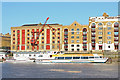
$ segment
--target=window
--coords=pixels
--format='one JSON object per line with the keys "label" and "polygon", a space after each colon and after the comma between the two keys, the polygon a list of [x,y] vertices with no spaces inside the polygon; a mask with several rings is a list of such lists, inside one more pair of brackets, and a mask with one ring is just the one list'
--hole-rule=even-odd
{"label": "window", "polygon": [[109,44],[111,44],[111,41],[106,42]]}
{"label": "window", "polygon": [[79,51],[79,49],[76,50]]}
{"label": "window", "polygon": [[95,26],[95,23],[92,23],[92,26]]}
{"label": "window", "polygon": [[81,41],[78,40],[75,42],[79,43]]}
{"label": "window", "polygon": [[77,31],[79,31],[79,28],[77,28]]}
{"label": "window", "polygon": [[65,51],[68,51],[68,49],[65,49]]}
{"label": "window", "polygon": [[29,40],[27,43],[29,44]]}
{"label": "window", "polygon": [[74,31],[74,29],[71,29],[71,31]]}
{"label": "window", "polygon": [[97,28],[100,30],[102,30],[102,27]]}
{"label": "window", "polygon": [[79,32],[76,33],[79,34]]}
{"label": "window", "polygon": [[111,30],[111,27],[107,27],[108,30]]}
{"label": "window", "polygon": [[76,38],[79,38],[79,36],[76,36]]}
{"label": "window", "polygon": [[101,35],[99,38],[100,39],[102,39]]}
{"label": "window", "polygon": [[101,23],[97,24],[100,26],[103,24]]}
{"label": "window", "polygon": [[30,39],[28,38],[27,38],[28,40]]}
{"label": "window", "polygon": [[41,38],[44,39],[44,37]]}
{"label": "window", "polygon": [[15,42],[12,43],[15,44]]}
{"label": "window", "polygon": [[74,49],[71,50],[74,51]]}
{"label": "window", "polygon": [[60,28],[57,29],[60,30]]}
{"label": "window", "polygon": [[74,40],[71,40],[71,43],[74,43]]}
{"label": "window", "polygon": [[52,34],[55,35],[54,31]]}
{"label": "window", "polygon": [[44,43],[44,41],[41,42]]}
{"label": "window", "polygon": [[110,46],[107,47],[110,48]]}
{"label": "window", "polygon": [[36,38],[39,39],[39,37]]}
{"label": "window", "polygon": [[102,41],[99,41],[99,44],[102,44]]}
{"label": "window", "polygon": [[60,41],[57,42],[60,43]]}
{"label": "window", "polygon": [[44,46],[42,44],[42,49],[44,49]]}
{"label": "window", "polygon": [[15,36],[15,34],[12,35]]}
{"label": "window", "polygon": [[75,26],[77,25],[75,24],[74,24]]}
{"label": "window", "polygon": [[108,22],[107,25],[111,25],[111,22]]}
{"label": "window", "polygon": [[58,59],[64,59],[64,57],[58,57]]}
{"label": "window", "polygon": [[31,54],[28,55],[31,56]]}
{"label": "window", "polygon": [[71,32],[71,34],[74,34],[74,32]]}
{"label": "window", "polygon": [[102,32],[98,32],[99,35],[102,35]]}
{"label": "window", "polygon": [[43,55],[39,55],[38,57],[43,57]]}
{"label": "window", "polygon": [[88,57],[91,58],[95,58],[92,56]]}
{"label": "window", "polygon": [[27,46],[27,49],[29,49],[29,46]]}
{"label": "window", "polygon": [[57,48],[59,48],[59,45],[57,45]]}
{"label": "window", "polygon": [[76,46],[79,47],[79,45]]}
{"label": "window", "polygon": [[29,36],[29,34],[26,35]]}
{"label": "window", "polygon": [[115,36],[116,35],[120,34],[118,32],[114,32]]}
{"label": "window", "polygon": [[55,37],[51,37],[54,39],[55,39]]}
{"label": "window", "polygon": [[15,32],[15,30],[12,31]]}
{"label": "window", "polygon": [[88,57],[81,57],[81,59],[88,59]]}
{"label": "window", "polygon": [[41,34],[44,35],[44,33]]}
{"label": "window", "polygon": [[107,39],[111,39],[111,36],[108,36]]}
{"label": "window", "polygon": [[102,50],[102,45],[99,45],[99,50]]}
{"label": "window", "polygon": [[58,31],[58,36],[60,34]]}
{"label": "window", "polygon": [[65,59],[72,59],[72,57],[65,57]]}
{"label": "window", "polygon": [[71,36],[71,38],[74,38],[74,36]]}
{"label": "window", "polygon": [[29,30],[26,31],[29,32]]}
{"label": "window", "polygon": [[109,35],[112,33],[110,32],[106,33]]}
{"label": "window", "polygon": [[60,37],[57,38],[60,39]]}
{"label": "window", "polygon": [[116,26],[119,25],[118,21],[117,23],[116,21],[114,25]]}
{"label": "window", "polygon": [[55,43],[55,41],[51,41],[54,43]]}
{"label": "window", "polygon": [[80,57],[73,57],[73,59],[80,59]]}
{"label": "window", "polygon": [[15,38],[12,39],[15,40]]}
{"label": "window", "polygon": [[74,45],[71,45],[71,47],[74,47]]}
{"label": "window", "polygon": [[54,49],[55,47],[53,44],[52,48]]}

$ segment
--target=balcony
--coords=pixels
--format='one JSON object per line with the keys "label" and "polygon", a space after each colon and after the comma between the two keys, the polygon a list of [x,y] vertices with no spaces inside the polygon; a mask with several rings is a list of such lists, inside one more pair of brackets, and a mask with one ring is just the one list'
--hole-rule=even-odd
{"label": "balcony", "polygon": [[92,25],[91,28],[95,28],[95,25]]}
{"label": "balcony", "polygon": [[87,46],[83,46],[83,48],[87,48]]}
{"label": "balcony", "polygon": [[63,34],[66,36],[68,36],[68,34]]}
{"label": "balcony", "polygon": [[120,30],[118,29],[114,29],[114,32],[118,32]]}
{"label": "balcony", "polygon": [[95,29],[91,29],[91,32],[95,32]]}
{"label": "balcony", "polygon": [[64,44],[68,44],[68,42],[64,42]]}
{"label": "balcony", "polygon": [[87,44],[87,42],[83,42],[83,44]]}
{"label": "balcony", "polygon": [[87,37],[83,37],[83,40],[87,40]]}
{"label": "balcony", "polygon": [[64,48],[68,48],[68,46],[64,46]]}
{"label": "balcony", "polygon": [[93,41],[95,41],[95,39],[90,40]]}
{"label": "balcony", "polygon": [[120,39],[114,39],[114,41],[118,41]]}
{"label": "balcony", "polygon": [[92,43],[92,46],[95,46],[95,43]]}
{"label": "balcony", "polygon": [[95,37],[95,34],[90,35],[93,37]]}
{"label": "balcony", "polygon": [[66,40],[68,40],[68,38],[63,38]]}
{"label": "balcony", "polygon": [[114,33],[114,37],[118,37],[120,35],[117,34],[116,36]]}
{"label": "balcony", "polygon": [[87,35],[87,33],[83,33],[83,35]]}
{"label": "balcony", "polygon": [[115,24],[114,27],[119,27],[119,24]]}
{"label": "balcony", "polygon": [[114,45],[119,45],[119,43],[114,43]]}

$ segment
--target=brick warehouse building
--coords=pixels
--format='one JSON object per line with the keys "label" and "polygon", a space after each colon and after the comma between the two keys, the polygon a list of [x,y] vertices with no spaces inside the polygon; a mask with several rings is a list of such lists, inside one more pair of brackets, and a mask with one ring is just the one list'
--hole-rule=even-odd
{"label": "brick warehouse building", "polygon": [[[42,26],[45,24],[28,24],[17,27],[11,27],[11,50],[17,52],[28,52],[51,51],[63,51],[66,53],[77,53],[94,51],[96,52],[105,51],[103,50],[115,51],[120,50],[120,30],[120,22],[118,18],[120,18],[119,16],[115,17],[109,17],[105,12],[102,16],[98,17],[89,17],[89,25],[82,25],[75,21],[70,25],[66,25],[54,24],[46,24],[44,28],[42,29]],[[35,44],[33,45],[31,41],[32,41],[33,37],[35,40]],[[42,30],[43,31],[39,34],[41,35],[38,35],[40,30]],[[51,26],[52,26],[52,28],[48,27]]]}

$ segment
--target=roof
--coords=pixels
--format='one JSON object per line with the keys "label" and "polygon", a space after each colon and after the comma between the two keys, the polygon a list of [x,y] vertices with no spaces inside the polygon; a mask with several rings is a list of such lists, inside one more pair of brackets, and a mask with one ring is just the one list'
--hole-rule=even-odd
{"label": "roof", "polygon": [[[21,26],[33,26],[44,25],[44,24],[25,24],[23,25]],[[50,25],[60,25],[57,23],[53,24],[49,24]],[[47,24],[45,24],[45,25],[49,25]]]}
{"label": "roof", "polygon": [[[74,57],[83,56],[95,56],[95,54],[56,54],[58,55],[53,55],[53,57],[69,57],[76,56]],[[96,55],[102,56],[102,54],[98,54]]]}

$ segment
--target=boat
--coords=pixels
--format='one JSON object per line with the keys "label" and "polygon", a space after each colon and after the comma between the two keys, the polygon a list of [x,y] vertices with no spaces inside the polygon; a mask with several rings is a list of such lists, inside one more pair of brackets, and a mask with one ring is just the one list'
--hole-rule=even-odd
{"label": "boat", "polygon": [[72,54],[68,53],[70,54],[41,54],[37,57],[36,58],[35,62],[38,63],[105,63],[108,59],[109,58],[104,58],[102,54]]}

